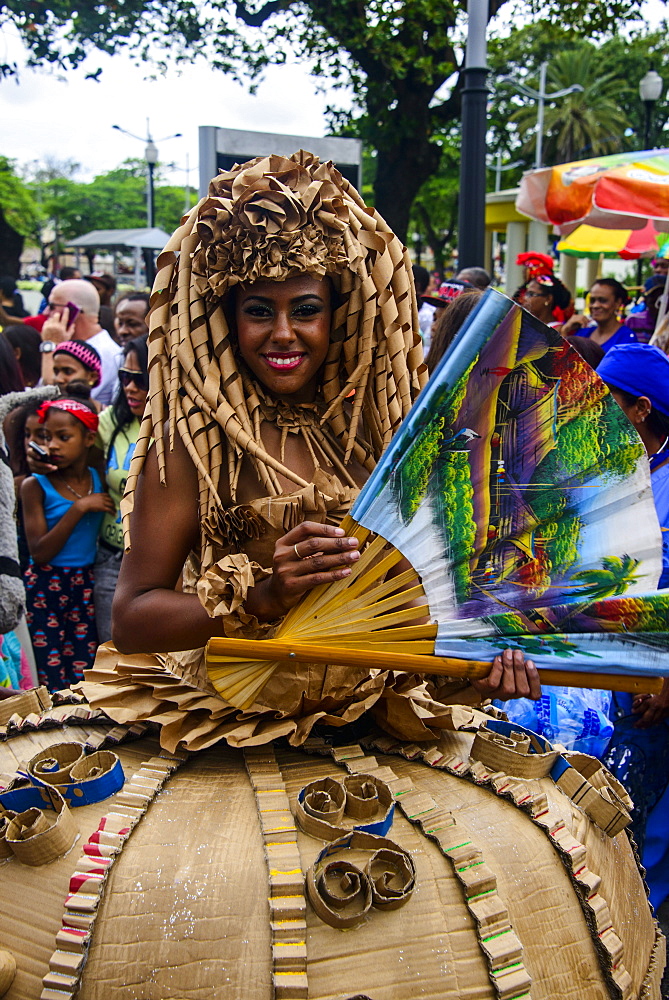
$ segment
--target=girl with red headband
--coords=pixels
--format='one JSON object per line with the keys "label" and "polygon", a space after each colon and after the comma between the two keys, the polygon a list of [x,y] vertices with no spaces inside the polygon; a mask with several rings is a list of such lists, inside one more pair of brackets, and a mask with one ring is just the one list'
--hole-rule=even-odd
{"label": "girl with red headband", "polygon": [[91,665],[97,648],[93,598],[93,565],[96,553],[96,541],[103,514],[114,510],[112,499],[103,491],[98,473],[87,464],[88,454],[98,426],[98,416],[82,401],[66,398],[46,402],[39,408],[38,417],[44,428],[50,465],[57,467],[52,473],[31,475],[23,483],[21,489],[25,532],[32,561],[24,575],[27,598],[27,618],[33,643],[40,682],[54,691],[82,678],[84,669]]}

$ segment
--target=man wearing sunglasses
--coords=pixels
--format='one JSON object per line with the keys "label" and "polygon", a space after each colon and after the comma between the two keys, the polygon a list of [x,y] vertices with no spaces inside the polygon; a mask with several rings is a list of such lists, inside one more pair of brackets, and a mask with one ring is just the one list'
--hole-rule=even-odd
{"label": "man wearing sunglasses", "polygon": [[101,383],[90,393],[103,407],[111,403],[117,384],[117,374],[123,354],[108,332],[100,326],[98,319],[100,304],[98,292],[92,283],[78,278],[59,282],[50,292],[47,319],[41,331],[42,379],[43,384],[54,384],[52,359],[53,351],[62,342],[72,340],[84,340],[96,350],[101,360],[102,372]]}

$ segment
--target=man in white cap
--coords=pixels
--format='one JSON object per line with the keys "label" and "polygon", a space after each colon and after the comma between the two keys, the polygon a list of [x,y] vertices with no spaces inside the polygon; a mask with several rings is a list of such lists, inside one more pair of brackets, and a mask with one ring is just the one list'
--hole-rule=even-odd
{"label": "man in white cap", "polygon": [[53,384],[52,354],[57,344],[70,340],[80,340],[88,342],[100,356],[102,368],[101,382],[91,393],[92,397],[104,406],[111,403],[117,383],[117,375],[123,354],[108,332],[99,325],[98,318],[100,303],[98,292],[92,283],[81,279],[72,279],[58,283],[49,294],[48,317],[41,331],[42,379],[45,384]]}

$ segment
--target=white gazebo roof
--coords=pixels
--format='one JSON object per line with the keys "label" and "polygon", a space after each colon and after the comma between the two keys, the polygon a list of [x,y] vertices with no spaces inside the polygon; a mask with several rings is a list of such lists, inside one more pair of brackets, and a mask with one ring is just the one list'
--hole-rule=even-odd
{"label": "white gazebo roof", "polygon": [[83,248],[87,247],[104,248],[133,248],[162,250],[170,238],[169,234],[158,228],[150,228],[95,230],[68,242],[68,246]]}

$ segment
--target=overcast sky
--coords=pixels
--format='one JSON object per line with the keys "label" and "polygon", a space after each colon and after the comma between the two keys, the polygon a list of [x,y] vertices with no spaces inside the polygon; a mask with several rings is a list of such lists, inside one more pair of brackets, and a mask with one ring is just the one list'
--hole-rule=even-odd
{"label": "overcast sky", "polygon": [[[157,81],[145,81],[143,70],[134,66],[122,49],[116,57],[95,54],[83,67],[68,74],[65,82],[47,72],[22,70],[18,84],[13,80],[0,80],[0,120],[2,124],[2,153],[22,164],[49,156],[81,162],[81,180],[116,167],[126,158],[143,156],[143,144],[111,129],[113,123],[144,137],[147,117],[155,140],[179,131],[184,137],[159,143],[160,158],[185,168],[188,153],[191,186],[197,186],[198,125],[207,125],[321,136],[327,131],[324,113],[327,102],[340,102],[343,96],[318,94],[315,83],[303,67],[292,65],[270,68],[255,97],[221,73],[211,71],[199,60],[180,77],[173,71]],[[7,29],[0,38],[0,62],[23,61],[22,47],[16,34]],[[648,0],[645,18],[654,26],[668,12],[661,0]],[[100,82],[85,79],[86,72],[103,66]],[[185,169],[171,175],[172,183],[186,183]]]}
{"label": "overcast sky", "polygon": [[[144,144],[110,128],[114,123],[139,136],[145,136],[147,116],[154,140],[180,131],[183,137],[159,143],[160,158],[185,168],[188,153],[191,184],[197,187],[198,125],[210,125],[322,137],[326,130],[324,112],[328,98],[316,92],[316,84],[303,67],[294,65],[270,68],[255,97],[221,73],[209,70],[203,60],[186,69],[181,77],[175,70],[156,81],[144,80],[144,71],[134,65],[122,49],[116,57],[96,54],[64,80],[44,71],[21,70],[18,84],[12,79],[0,80],[0,120],[2,124],[2,153],[22,164],[49,156],[75,160],[82,165],[81,180],[118,166],[127,157],[143,157]],[[22,60],[22,48],[17,38],[0,36],[1,61]],[[85,79],[86,72],[103,66],[100,82]],[[171,174],[173,183],[185,183],[185,169]]]}

